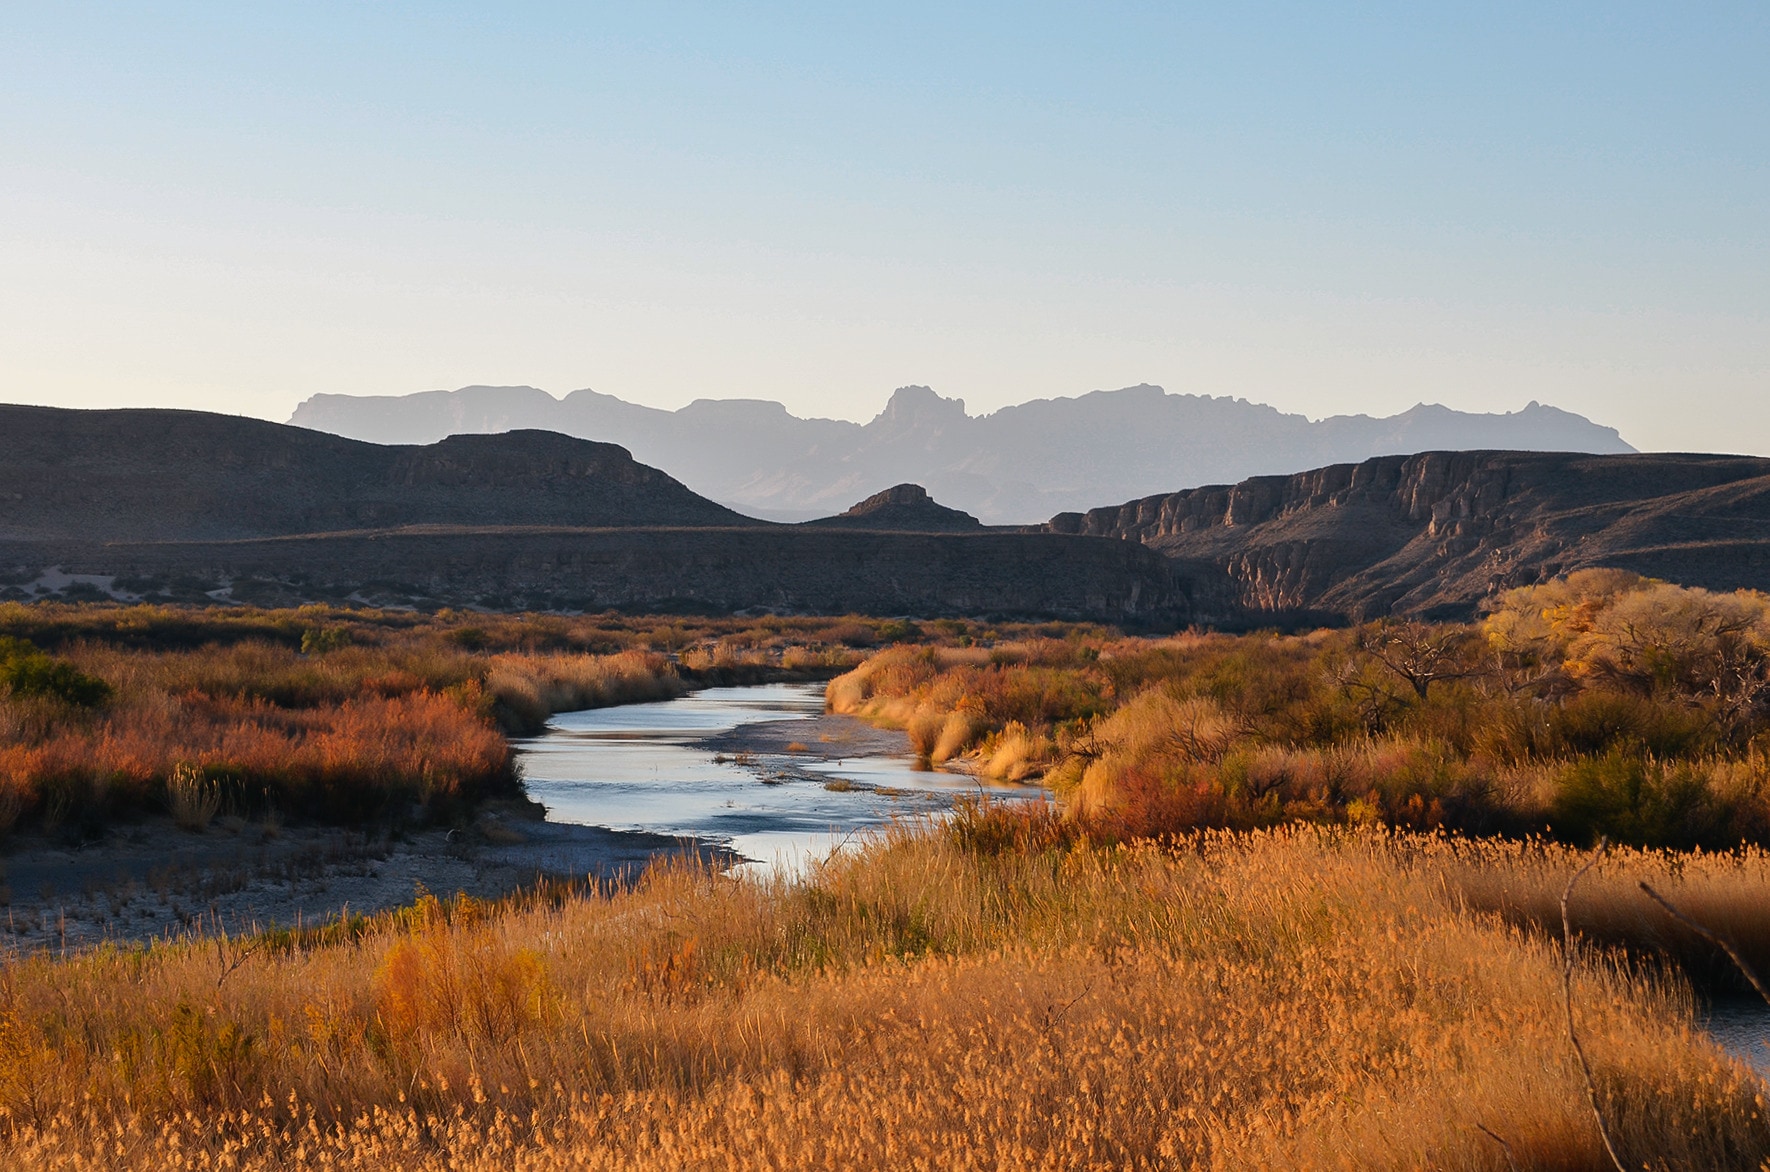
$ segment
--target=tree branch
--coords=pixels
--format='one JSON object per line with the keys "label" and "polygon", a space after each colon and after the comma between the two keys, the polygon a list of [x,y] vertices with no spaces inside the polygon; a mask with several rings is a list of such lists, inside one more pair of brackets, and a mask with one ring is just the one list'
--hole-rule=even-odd
{"label": "tree branch", "polygon": [[1570,878],[1561,895],[1560,904],[1564,938],[1563,988],[1567,1033],[1582,1073],[1587,1099],[1605,1149],[1617,1172],[1627,1172],[1616,1151],[1600,1106],[1590,1064],[1576,1029],[1573,1006],[1573,976],[1575,961],[1575,947],[1569,911],[1569,902],[1576,885],[1599,860],[1605,846],[1601,839],[1591,858]]}
{"label": "tree branch", "polygon": [[1711,930],[1682,912],[1642,880],[1638,885],[1643,892],[1677,921],[1704,938],[1720,947],[1766,1002],[1770,1004],[1770,993],[1756,973],[1727,938]]}

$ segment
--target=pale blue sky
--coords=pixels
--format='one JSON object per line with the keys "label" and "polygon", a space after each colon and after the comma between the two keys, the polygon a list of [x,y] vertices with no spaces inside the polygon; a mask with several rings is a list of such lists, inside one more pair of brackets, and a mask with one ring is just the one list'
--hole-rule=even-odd
{"label": "pale blue sky", "polygon": [[1639,447],[1770,451],[1770,5],[881,5],[858,11],[779,6],[456,4],[0,5],[0,399],[73,405],[174,404],[281,418],[312,392],[395,393],[487,382],[595,389],[667,407],[705,396],[777,397],[798,413],[868,418],[899,383],[926,383],[979,409],[1149,380],[1174,390],[1241,396],[1312,414],[1398,411],[1420,400],[1505,411],[1539,398],[1618,426]]}

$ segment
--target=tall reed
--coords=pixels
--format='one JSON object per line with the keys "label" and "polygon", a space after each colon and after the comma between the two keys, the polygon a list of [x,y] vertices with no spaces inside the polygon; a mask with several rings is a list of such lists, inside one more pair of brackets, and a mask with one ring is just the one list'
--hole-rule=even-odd
{"label": "tall reed", "polygon": [[[637,887],[499,907],[436,901],[344,931],[13,961],[0,985],[0,1159],[15,1168],[454,1168],[1073,1167],[1506,1168],[1507,1149],[1522,1168],[1597,1168],[1602,1155],[1561,1021],[1558,941],[1475,903],[1476,873],[1511,876],[1531,891],[1564,877],[1575,857],[1453,843],[1438,837],[1307,829],[1202,836],[1178,849],[1093,847],[1041,833],[990,836],[905,830],[797,880],[734,879],[685,866],[654,870]],[[1670,1169],[1756,1168],[1770,1153],[1763,1084],[1694,1028],[1691,996],[1675,977],[1593,955],[1576,973],[1576,1008],[1608,1119],[1628,1160]],[[1770,887],[1764,858],[1701,864],[1669,879],[1652,856],[1619,853],[1607,863],[1620,880],[1647,873],[1685,899],[1710,881]],[[1752,930],[1770,935],[1760,895]]]}

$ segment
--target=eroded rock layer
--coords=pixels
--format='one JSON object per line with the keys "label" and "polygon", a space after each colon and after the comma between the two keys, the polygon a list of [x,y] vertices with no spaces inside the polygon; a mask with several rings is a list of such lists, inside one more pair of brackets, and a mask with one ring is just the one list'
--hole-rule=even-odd
{"label": "eroded rock layer", "polygon": [[1310,612],[1357,618],[1397,613],[1447,617],[1470,615],[1494,592],[1586,567],[1609,566],[1712,589],[1770,589],[1770,460],[1750,457],[1669,454],[1593,455],[1510,452],[1432,452],[1391,457],[1150,497],[1088,512],[1060,514],[1044,527],[1054,533],[1115,537],[1138,542],[1172,557],[1195,598],[1213,600],[1204,610],[1249,619],[1261,613]]}

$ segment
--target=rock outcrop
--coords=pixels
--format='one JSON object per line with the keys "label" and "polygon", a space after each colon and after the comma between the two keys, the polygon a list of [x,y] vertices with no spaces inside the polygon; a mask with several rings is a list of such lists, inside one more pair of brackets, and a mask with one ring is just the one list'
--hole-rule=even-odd
{"label": "rock outcrop", "polygon": [[911,532],[973,532],[983,529],[982,523],[975,516],[936,503],[922,486],[907,483],[898,485],[867,498],[839,515],[804,523],[808,526]]}
{"label": "rock outcrop", "polygon": [[1203,616],[1249,623],[1262,614],[1311,614],[1357,618],[1394,614],[1465,618],[1497,591],[1586,567],[1609,566],[1712,589],[1770,589],[1770,460],[1749,457],[1653,454],[1602,456],[1508,452],[1435,452],[1377,459],[1145,498],[1114,507],[1057,515],[1045,527],[1049,532],[1114,537],[1143,544],[1173,558]]}

